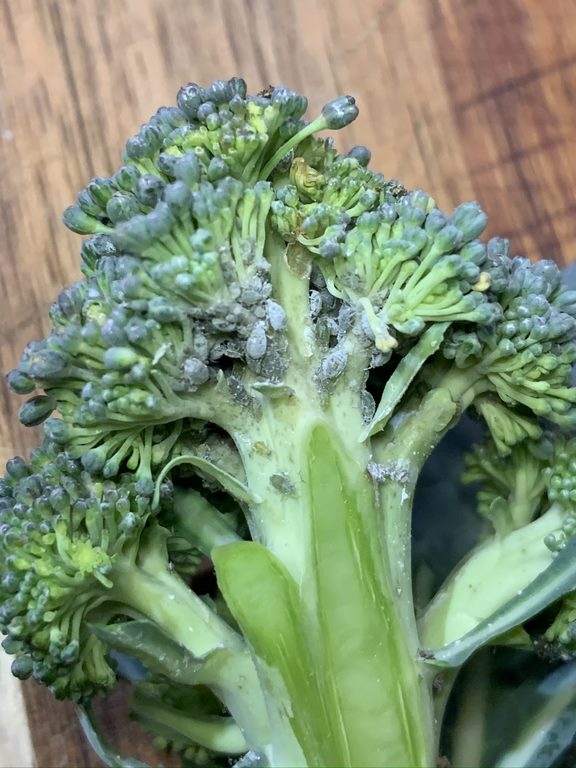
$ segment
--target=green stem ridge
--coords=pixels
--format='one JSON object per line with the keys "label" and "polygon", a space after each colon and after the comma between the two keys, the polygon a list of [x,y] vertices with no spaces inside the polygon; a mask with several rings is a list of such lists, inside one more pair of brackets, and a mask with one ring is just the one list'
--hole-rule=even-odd
{"label": "green stem ridge", "polygon": [[359,437],[362,442],[385,427],[408,388],[426,360],[438,350],[446,331],[450,324],[448,321],[444,323],[434,323],[427,329],[414,346],[402,359],[386,383],[380,402],[370,423]]}
{"label": "green stem ridge", "polygon": [[[354,766],[421,766],[431,760],[428,708],[430,704],[397,610],[397,598],[392,589],[385,559],[375,557],[372,532],[378,523],[373,484],[366,481],[366,473],[339,445],[335,435],[322,424],[312,430],[309,446],[309,484],[320,640],[323,662],[317,662],[340,725],[340,764]],[[382,638],[375,647],[374,637]]]}

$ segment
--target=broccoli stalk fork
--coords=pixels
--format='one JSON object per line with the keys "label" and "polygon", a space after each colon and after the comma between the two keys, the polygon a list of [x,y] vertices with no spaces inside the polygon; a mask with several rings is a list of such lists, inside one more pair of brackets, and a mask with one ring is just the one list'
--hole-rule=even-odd
{"label": "broccoli stalk fork", "polygon": [[[360,146],[341,156],[317,131],[343,128],[357,116],[354,98],[335,99],[311,123],[303,119],[307,99],[282,87],[248,97],[244,80],[235,79],[181,88],[175,108],[163,108],[127,143],[122,166],[111,178],[95,177],[63,216],[68,228],[90,237],[81,246],[83,280],[64,291],[51,309],[53,329],[45,340],[30,344],[7,381],[17,393],[33,395],[20,411],[27,425],[44,424],[46,446],[26,463],[10,463],[0,494],[4,530],[0,617],[17,675],[34,677],[84,704],[117,680],[108,653],[129,653],[143,664],[144,680],[134,681],[133,713],[150,733],[200,764],[246,753],[237,765],[432,768],[436,764],[446,693],[434,693],[435,667],[464,664],[453,643],[472,651],[505,635],[571,591],[572,515],[567,509],[570,444],[563,454],[553,450],[562,429],[574,423],[576,392],[568,380],[576,355],[576,295],[562,286],[556,266],[509,257],[504,240],[480,241],[487,218],[476,203],[465,203],[446,216],[423,191],[409,191],[369,169],[370,151]],[[491,447],[472,455],[467,477],[481,483],[478,509],[495,527],[416,617],[412,584],[411,519],[417,480],[435,448],[468,408],[480,414],[491,437]],[[572,637],[573,605],[568,597],[544,641],[552,648]],[[210,596],[196,595],[194,575],[208,557],[217,575]],[[511,563],[517,569],[506,590],[492,588]],[[551,468],[547,487],[537,478],[546,461]],[[559,480],[550,456],[558,457]]]}

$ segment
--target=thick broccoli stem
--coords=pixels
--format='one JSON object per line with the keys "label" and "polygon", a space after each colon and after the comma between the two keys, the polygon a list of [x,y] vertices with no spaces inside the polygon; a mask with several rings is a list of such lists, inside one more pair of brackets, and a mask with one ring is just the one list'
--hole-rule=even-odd
{"label": "thick broccoli stem", "polygon": [[[356,442],[364,425],[360,403],[361,381],[356,406],[339,409],[339,380],[324,381],[318,374],[321,358],[309,314],[309,267],[306,254],[270,235],[266,247],[275,298],[287,314],[286,393],[275,397],[261,394],[259,413],[231,432],[243,462],[248,489],[258,502],[250,505],[249,520],[253,541],[217,547],[213,553],[219,584],[228,605],[252,647],[270,714],[273,737],[268,757],[273,767],[288,765],[312,767],[329,765],[427,768],[435,764],[435,736],[429,672],[418,662],[415,620],[406,623],[402,617],[412,609],[409,593],[399,595],[391,578],[388,550],[373,533],[379,528],[378,488],[369,472],[370,444]],[[398,606],[408,600],[408,610]]]}
{"label": "thick broccoli stem", "polygon": [[[384,431],[371,439],[375,463],[373,474],[381,483],[379,501],[380,520],[379,527],[384,532],[383,539],[387,547],[392,581],[406,635],[412,643],[411,650],[416,656],[422,644],[416,623],[413,601],[411,543],[412,513],[416,483],[426,461],[455,419],[470,403],[475,393],[474,386],[478,378],[468,372],[455,371],[440,379],[438,386],[422,398],[416,395],[400,405]],[[454,673],[446,672],[443,681],[444,692],[432,702],[432,712],[428,715],[433,723],[441,723],[448,696],[456,677]],[[424,685],[433,685],[432,668],[423,669]],[[437,752],[440,731],[436,729],[433,751]]]}
{"label": "thick broccoli stem", "polygon": [[308,566],[300,539],[307,534],[306,518],[297,490],[302,478],[302,449],[304,437],[311,423],[322,415],[321,397],[313,378],[320,358],[310,314],[309,295],[310,255],[298,244],[288,245],[271,229],[266,236],[265,254],[270,266],[273,297],[282,307],[286,315],[285,335],[287,344],[286,364],[283,381],[286,393],[281,396],[259,394],[258,414],[242,420],[239,426],[234,422],[227,426],[242,459],[250,492],[259,501],[251,505],[247,515],[253,539],[266,546],[284,563],[299,586],[303,583],[305,570]]}
{"label": "thick broccoli stem", "polygon": [[451,370],[445,375],[436,376],[435,387],[422,397],[417,391],[406,403],[401,402],[383,433],[372,437],[372,446],[375,461],[374,474],[381,482],[380,502],[381,514],[381,526],[384,532],[384,539],[388,547],[393,581],[398,594],[403,594],[402,607],[407,625],[413,624],[411,557],[411,533],[413,498],[417,480],[427,459],[459,415],[469,406],[482,387],[479,375],[474,369]]}
{"label": "thick broccoli stem", "polygon": [[306,436],[312,423],[323,416],[317,397],[311,388],[300,396],[294,393],[289,397],[269,399],[263,397],[257,422],[247,424],[246,430],[233,435],[245,468],[247,486],[257,502],[250,505],[248,512],[248,521],[253,540],[267,547],[286,567],[299,587],[303,586],[310,569],[306,543],[309,538],[309,526],[306,506],[302,503],[303,463]]}
{"label": "thick broccoli stem", "polygon": [[[274,740],[284,748],[268,756],[273,766],[283,766],[288,755],[292,765],[314,766],[425,767],[434,765],[435,739],[431,695],[426,674],[416,657],[417,638],[408,636],[398,608],[399,598],[391,584],[386,550],[380,550],[375,535],[379,515],[376,489],[364,463],[346,449],[347,437],[336,434],[319,408],[314,423],[310,405],[300,404],[304,418],[290,420],[283,431],[275,414],[276,431],[270,437],[268,461],[272,467],[282,454],[289,455],[294,482],[281,515],[276,515],[280,494],[269,493],[252,519],[254,538],[266,546],[243,555],[244,549],[258,544],[230,545],[214,551],[219,583],[230,608],[255,652],[263,688],[270,693],[270,706],[291,714],[286,720],[277,715],[272,724]],[[260,456],[254,473],[247,455],[246,467],[249,484],[264,476]],[[277,530],[269,519],[277,520]]]}

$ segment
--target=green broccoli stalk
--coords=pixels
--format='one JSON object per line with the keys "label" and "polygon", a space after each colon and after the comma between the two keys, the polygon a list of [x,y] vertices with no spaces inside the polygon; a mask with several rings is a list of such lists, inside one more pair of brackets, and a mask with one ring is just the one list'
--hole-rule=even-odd
{"label": "green broccoli stalk", "polygon": [[[6,562],[1,598],[7,650],[17,654],[15,672],[34,675],[60,694],[85,699],[115,683],[109,651],[129,652],[143,663],[147,679],[135,687],[133,712],[156,737],[200,761],[247,753],[239,765],[433,768],[437,762],[443,708],[434,689],[435,665],[458,667],[467,659],[452,649],[460,640],[470,653],[510,632],[570,591],[572,538],[565,506],[553,496],[555,466],[566,476],[562,430],[574,425],[576,395],[569,376],[576,357],[576,294],[563,287],[555,264],[510,258],[504,240],[481,241],[487,218],[476,203],[463,203],[446,216],[424,192],[408,190],[368,168],[370,151],[360,146],[343,155],[316,132],[345,127],[358,113],[351,96],[334,100],[310,123],[303,118],[307,99],[282,87],[249,97],[242,79],[181,88],[176,107],[162,109],[127,143],[122,166],[112,177],[93,179],[63,216],[67,227],[83,235],[81,281],[62,292],[51,310],[52,329],[45,340],[29,344],[7,383],[18,393],[32,395],[19,414],[25,425],[43,424],[49,446],[26,463],[9,464],[2,491]],[[478,510],[495,528],[416,617],[412,583],[411,527],[415,488],[430,454],[469,408],[485,422],[493,443],[471,455],[467,478],[482,482]],[[199,598],[193,574],[202,556],[215,566],[211,595]],[[546,455],[528,450],[549,430],[556,449]]]}

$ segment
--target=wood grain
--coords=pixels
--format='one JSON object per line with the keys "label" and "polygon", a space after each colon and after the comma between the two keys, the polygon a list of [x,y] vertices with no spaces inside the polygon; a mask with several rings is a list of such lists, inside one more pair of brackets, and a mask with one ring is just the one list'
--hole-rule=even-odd
{"label": "wood grain", "polygon": [[[60,225],[60,213],[92,175],[110,173],[116,168],[124,140],[161,104],[173,102],[180,84],[242,74],[254,91],[270,83],[288,85],[309,94],[312,113],[332,96],[347,92],[357,96],[362,111],[356,123],[336,140],[341,148],[364,142],[373,149],[373,166],[411,186],[431,190],[441,206],[448,208],[466,198],[477,198],[490,215],[490,232],[511,237],[515,252],[567,262],[573,259],[576,231],[576,5],[570,0],[367,0],[151,0],[0,0],[0,334],[0,368],[5,371],[14,366],[25,343],[47,331],[46,309],[62,285],[78,277],[79,239]],[[77,728],[70,705],[54,703],[46,692],[30,684],[23,687],[36,761],[41,768],[96,765]],[[2,419],[0,423],[0,461],[31,448],[37,436],[17,424],[18,401],[1,384]],[[103,709],[116,744],[130,753],[137,736],[117,714],[118,702]],[[4,711],[0,728],[0,765],[28,765],[25,729],[20,752],[6,752],[4,733],[15,731]],[[141,756],[157,762],[144,747]]]}

